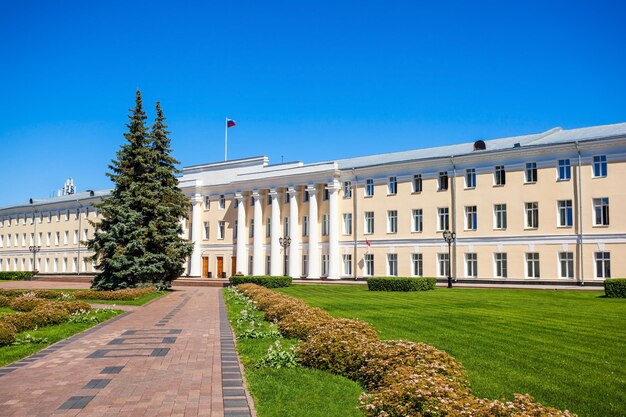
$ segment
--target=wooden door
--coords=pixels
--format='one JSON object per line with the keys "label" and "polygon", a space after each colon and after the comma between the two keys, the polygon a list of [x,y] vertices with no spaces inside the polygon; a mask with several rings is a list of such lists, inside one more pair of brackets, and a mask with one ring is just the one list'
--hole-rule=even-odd
{"label": "wooden door", "polygon": [[231,276],[232,276],[236,275],[237,271],[236,270],[236,263],[237,258],[236,256],[232,256],[231,259]]}
{"label": "wooden door", "polygon": [[223,272],[224,272],[224,268],[223,257],[217,257],[217,278],[222,278]]}
{"label": "wooden door", "polygon": [[208,277],[208,257],[202,257],[202,277],[204,278]]}

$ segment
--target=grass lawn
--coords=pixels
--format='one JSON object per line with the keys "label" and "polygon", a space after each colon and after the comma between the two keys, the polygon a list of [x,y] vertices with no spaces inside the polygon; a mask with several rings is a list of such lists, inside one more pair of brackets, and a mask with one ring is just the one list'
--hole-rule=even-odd
{"label": "grass lawn", "polygon": [[475,395],[490,398],[511,398],[514,392],[529,393],[539,401],[563,409],[568,409],[582,416],[626,416],[626,299],[601,298],[602,293],[593,291],[561,291],[441,288],[426,292],[369,292],[366,286],[295,285],[279,291],[304,299],[311,305],[323,308],[335,316],[362,319],[376,326],[383,339],[404,339],[429,343],[452,354],[466,367]]}
{"label": "grass lawn", "polygon": [[[354,417],[361,416],[358,406],[358,398],[363,389],[358,384],[343,377],[320,371],[303,367],[275,369],[271,368],[257,368],[256,365],[265,354],[269,346],[276,340],[268,337],[258,339],[237,339],[236,345],[245,370],[246,379],[259,417]],[[225,297],[229,319],[238,334],[235,323],[241,316],[242,305]],[[295,340],[281,339],[283,346],[288,346],[294,344]],[[263,322],[262,330],[267,330],[268,322]],[[258,317],[263,317],[261,312]]]}
{"label": "grass lawn", "polygon": [[[50,345],[96,325],[95,321],[88,323],[66,323],[58,325],[42,327],[36,330],[30,330],[18,334],[18,338],[22,337],[28,334],[34,337],[48,339],[48,343],[32,343],[21,345],[15,345],[0,347],[0,367],[33,354],[41,350]],[[103,322],[123,312],[119,310],[100,310],[96,313],[89,314],[96,317]],[[2,307],[1,312],[12,312],[12,310]]]}

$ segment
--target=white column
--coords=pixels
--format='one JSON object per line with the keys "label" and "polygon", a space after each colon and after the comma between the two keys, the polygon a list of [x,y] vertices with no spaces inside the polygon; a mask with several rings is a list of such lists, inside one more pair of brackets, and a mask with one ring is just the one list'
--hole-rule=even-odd
{"label": "white column", "polygon": [[340,186],[338,182],[333,182],[328,184],[329,198],[329,254],[328,279],[340,279],[340,264],[339,241],[339,232],[338,193]]}
{"label": "white column", "polygon": [[191,258],[190,271],[190,275],[200,277],[201,275],[201,247],[200,249],[202,224],[201,213],[201,207],[202,199],[200,194],[196,194],[191,198],[192,204],[192,210],[191,239],[193,243],[193,252]]}
{"label": "white column", "polygon": [[254,222],[253,231],[254,235],[253,242],[253,275],[265,275],[264,267],[263,252],[262,250],[264,242],[263,225],[262,198],[261,194],[255,190],[252,195],[254,203]]}
{"label": "white column", "polygon": [[274,276],[278,276],[283,274],[280,250],[281,246],[279,242],[281,230],[280,223],[281,225],[280,203],[276,189],[272,189],[269,193],[271,200],[271,236],[270,257],[271,261],[270,268],[270,274]]}
{"label": "white column", "polygon": [[320,265],[319,242],[318,214],[317,191],[314,186],[308,186],[306,192],[309,193],[309,238],[308,265],[309,269],[307,277],[309,279],[320,279]]}
{"label": "white column", "polygon": [[237,224],[236,261],[236,272],[246,275],[247,273],[247,258],[248,260],[247,251],[247,233],[245,199],[243,195],[238,193],[235,196],[238,205],[237,220]]}
{"label": "white column", "polygon": [[289,236],[291,240],[289,248],[289,275],[294,278],[299,279],[300,277],[300,253],[299,249],[300,245],[299,236],[299,218],[298,205],[297,190],[293,187],[289,187],[288,191],[289,195],[290,212],[289,229]]}

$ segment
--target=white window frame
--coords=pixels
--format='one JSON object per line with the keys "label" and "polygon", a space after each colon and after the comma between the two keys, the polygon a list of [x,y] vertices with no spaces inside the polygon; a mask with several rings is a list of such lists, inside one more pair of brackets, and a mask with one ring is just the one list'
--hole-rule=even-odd
{"label": "white window frame", "polygon": [[478,264],[477,253],[473,252],[466,252],[465,255],[465,276],[468,278],[478,278]]}
{"label": "white window frame", "polygon": [[567,279],[574,279],[574,267],[575,269],[574,260],[574,252],[563,251],[558,253],[558,264],[559,274],[560,278]]}
{"label": "white window frame", "polygon": [[267,217],[269,218],[266,218],[266,232],[265,237],[267,238],[271,237],[271,228],[272,226],[271,221],[271,217]]}
{"label": "white window frame", "polygon": [[502,186],[506,185],[506,170],[504,165],[497,165],[495,166],[494,167],[494,186]]}
{"label": "white window frame", "polygon": [[526,184],[533,184],[537,183],[538,179],[538,174],[537,163],[535,162],[527,162],[525,165],[525,174],[524,178]]}
{"label": "white window frame", "polygon": [[508,257],[506,252],[495,252],[494,255],[494,277],[504,279],[508,278]]}
{"label": "white window frame", "polygon": [[417,233],[421,233],[423,230],[423,209],[419,208],[417,209],[412,209],[412,232]]}
{"label": "white window frame", "polygon": [[539,225],[539,213],[538,202],[524,202],[524,213],[525,217],[524,222],[525,229],[538,229]]}
{"label": "white window frame", "polygon": [[208,240],[210,235],[210,223],[208,222],[203,222],[202,239],[204,240]]}
{"label": "white window frame", "polygon": [[476,172],[475,168],[467,168],[465,174],[465,189],[475,189],[476,187]]}
{"label": "white window frame", "polygon": [[499,203],[494,205],[494,230],[506,230],[507,226],[507,207],[506,203]]}
{"label": "white window frame", "polygon": [[225,209],[226,205],[226,202],[225,195],[221,194],[218,201],[218,209],[222,210]]}
{"label": "white window frame", "polygon": [[370,178],[371,179],[366,179],[365,192],[365,197],[370,197],[374,196],[374,180]]}
{"label": "white window frame", "polygon": [[301,273],[302,276],[308,276],[308,255],[306,254],[302,254],[302,258]]}
{"label": "white window frame", "polygon": [[423,188],[422,174],[415,174],[413,175],[412,186],[412,192],[415,193],[421,193]]}
{"label": "white window frame", "polygon": [[610,252],[606,251],[598,251],[594,253],[594,274],[596,279],[607,279],[611,278]]}
{"label": "white window frame", "polygon": [[593,155],[592,176],[594,178],[604,178],[608,176],[608,166],[607,159],[606,155],[598,155],[594,156]]}
{"label": "white window frame", "polygon": [[446,277],[449,275],[450,271],[450,262],[449,255],[446,251],[442,253],[437,253],[437,271],[438,277]]}
{"label": "white window frame", "polygon": [[557,221],[559,227],[573,227],[573,207],[572,200],[557,200]]}
{"label": "white window frame", "polygon": [[321,257],[321,276],[327,276],[328,274],[328,254],[322,254]]}
{"label": "white window frame", "polygon": [[218,230],[217,228],[218,234],[217,239],[219,240],[223,240],[225,237],[226,230],[225,221],[221,220],[223,221],[218,221]]}
{"label": "white window frame", "polygon": [[321,230],[322,228],[322,236],[328,236],[329,232],[328,215],[324,214],[322,216]]}
{"label": "white window frame", "polygon": [[364,255],[364,275],[367,276],[374,276],[374,255],[370,253],[368,253]]}
{"label": "white window frame", "polygon": [[437,209],[437,223],[438,231],[441,232],[447,230],[449,230],[450,223],[449,222],[449,208],[447,207],[440,207],[438,208]]}
{"label": "white window frame", "polygon": [[411,270],[412,276],[423,276],[423,257],[422,253],[412,253],[411,256]]}
{"label": "white window frame", "polygon": [[477,231],[477,224],[478,220],[477,213],[477,206],[465,206],[465,231]]}
{"label": "white window frame", "polygon": [[350,254],[343,254],[342,257],[342,275],[347,276],[352,276],[352,255]]}
{"label": "white window frame", "polygon": [[570,181],[571,179],[571,164],[570,159],[559,159],[557,163],[557,181]]}
{"label": "white window frame", "polygon": [[374,233],[375,228],[374,227],[374,212],[372,211],[366,211],[364,214],[364,234],[370,235]]}
{"label": "white window frame", "polygon": [[389,179],[388,180],[387,195],[396,195],[397,193],[397,177],[395,176],[391,176],[387,178]]}
{"label": "white window frame", "polygon": [[540,254],[537,252],[527,252],[525,254],[526,268],[525,266],[526,274],[526,278],[538,279],[541,277],[540,272]]}
{"label": "white window frame", "polygon": [[345,235],[352,235],[352,213],[343,213],[342,216],[342,234]]}
{"label": "white window frame", "polygon": [[389,234],[393,234],[397,233],[398,227],[398,214],[397,210],[388,210],[387,213],[387,233]]}
{"label": "white window frame", "polygon": [[302,235],[303,237],[307,237],[309,234],[309,216],[304,215],[302,219]]}
{"label": "white window frame", "polygon": [[398,257],[397,253],[388,253],[387,256],[387,276],[398,276]]}
{"label": "white window frame", "polygon": [[344,181],[343,184],[343,197],[344,199],[348,199],[352,198],[352,186],[351,181]]}
{"label": "white window frame", "polygon": [[604,227],[610,225],[610,201],[608,197],[603,197],[599,198],[593,198],[593,225],[597,227]]}
{"label": "white window frame", "polygon": [[447,191],[449,187],[449,179],[448,172],[446,171],[442,171],[438,173],[438,191]]}

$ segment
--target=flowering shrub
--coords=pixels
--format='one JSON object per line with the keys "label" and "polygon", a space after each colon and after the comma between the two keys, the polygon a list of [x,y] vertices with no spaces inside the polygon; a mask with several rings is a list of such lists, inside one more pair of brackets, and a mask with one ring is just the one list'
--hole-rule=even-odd
{"label": "flowering shrub", "polygon": [[10,298],[6,296],[0,295],[0,307],[8,307],[10,304],[11,298]]}
{"label": "flowering shrub", "polygon": [[468,386],[469,384],[462,365],[447,353],[428,344],[411,342],[402,340],[392,341],[377,341],[368,345],[368,360],[360,371],[360,377],[365,386],[370,389],[389,384],[402,379],[408,374],[414,374],[426,377],[435,374],[440,374],[464,386]]}
{"label": "flowering shrub", "polygon": [[14,310],[21,311],[30,311],[39,306],[48,302],[42,299],[37,298],[30,296],[21,296],[14,299],[9,303],[9,307]]}
{"label": "flowering shrub", "polygon": [[10,323],[0,322],[0,346],[4,346],[9,345],[15,342],[16,338],[16,329]]}
{"label": "flowering shrub", "polygon": [[92,308],[90,304],[82,301],[60,301],[54,302],[49,303],[49,304],[65,310],[68,314],[72,314],[78,312],[82,312],[82,314],[92,311]]}
{"label": "flowering shrub", "polygon": [[[237,287],[239,293],[249,297],[258,309],[265,312],[265,318],[277,321],[278,327],[285,336],[301,339],[301,344],[292,351],[303,365],[336,373],[363,383],[370,391],[361,395],[361,407],[367,416],[378,417],[434,417],[445,416],[492,417],[573,417],[572,413],[555,409],[533,401],[531,396],[516,394],[514,401],[487,400],[476,397],[470,392],[469,383],[462,366],[452,356],[428,344],[403,341],[381,341],[376,331],[371,325],[359,320],[334,318],[320,308],[313,308],[300,301],[253,284],[242,284]],[[272,363],[281,361],[286,354],[276,345],[269,349],[264,361]]]}
{"label": "flowering shrub", "polygon": [[17,313],[0,316],[0,324],[4,323],[9,325],[13,327],[17,333],[27,330],[31,330],[37,327],[35,314],[31,312],[25,312],[23,313]]}
{"label": "flowering shrub", "polygon": [[77,299],[90,299],[111,300],[124,301],[135,300],[141,297],[154,292],[157,290],[155,286],[150,286],[146,287],[132,288],[112,291],[90,290],[82,290],[73,292],[74,297]]}
{"label": "flowering shrub", "polygon": [[344,319],[333,319],[319,328],[300,344],[297,351],[303,365],[310,367],[329,371],[359,381],[359,371],[366,362],[370,351],[369,344],[378,339],[378,334],[372,326],[360,320]]}
{"label": "flowering shrub", "polygon": [[69,320],[69,313],[63,309],[49,304],[44,304],[46,305],[39,306],[32,311],[33,319],[35,326],[39,327],[53,325],[63,323]]}

